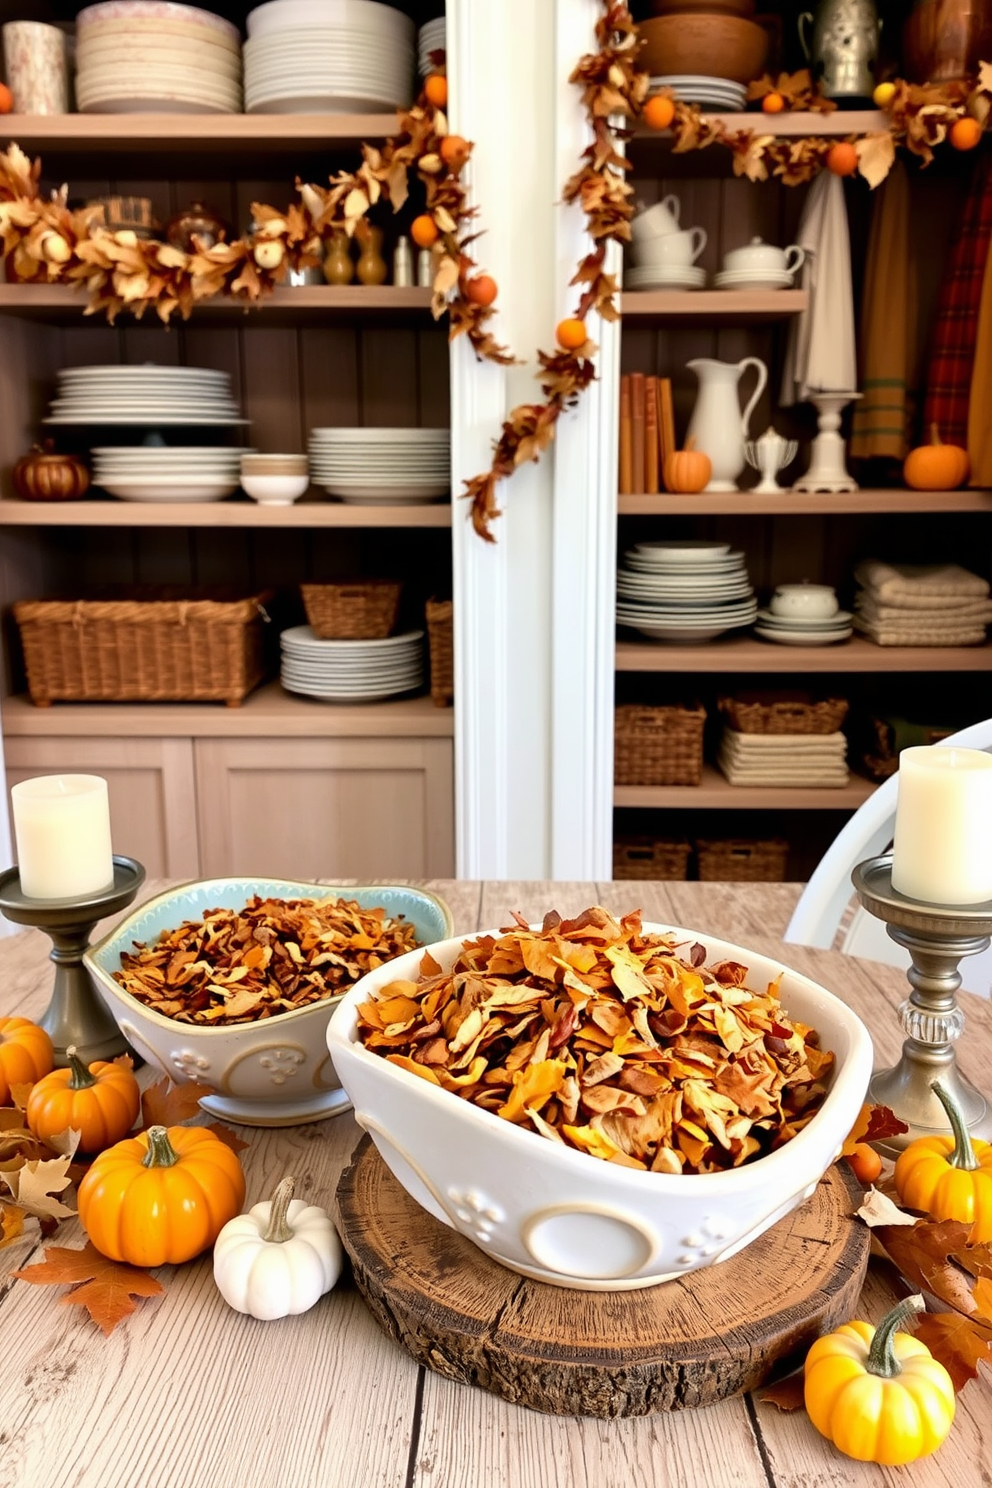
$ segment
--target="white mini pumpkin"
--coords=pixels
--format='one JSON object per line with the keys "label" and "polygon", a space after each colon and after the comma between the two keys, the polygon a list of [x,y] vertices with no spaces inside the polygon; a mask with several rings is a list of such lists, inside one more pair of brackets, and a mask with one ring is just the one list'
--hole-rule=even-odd
{"label": "white mini pumpkin", "polygon": [[296,1180],[288,1176],[279,1184],[271,1201],[259,1203],[227,1223],[220,1232],[213,1251],[214,1279],[223,1297],[233,1309],[263,1321],[304,1313],[334,1286],[341,1272],[343,1251],[333,1224],[323,1209],[292,1198]]}

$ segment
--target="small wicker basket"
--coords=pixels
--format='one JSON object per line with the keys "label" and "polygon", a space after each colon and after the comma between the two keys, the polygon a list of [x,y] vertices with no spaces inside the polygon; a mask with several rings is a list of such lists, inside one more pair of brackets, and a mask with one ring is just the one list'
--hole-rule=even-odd
{"label": "small wicker basket", "polygon": [[301,592],[308,621],[316,636],[321,639],[384,639],[390,635],[395,624],[402,587],[401,583],[385,580],[364,580],[351,583],[301,584]]}
{"label": "small wicker basket", "polygon": [[734,728],[742,733],[773,735],[825,735],[838,731],[848,714],[849,704],[845,699],[828,699],[816,702],[789,700],[752,701],[733,697],[724,697],[719,699],[719,707]]}
{"label": "small wicker basket", "polygon": [[689,841],[660,840],[647,837],[616,838],[613,845],[613,879],[651,881],[657,880],[686,881],[691,847]]}
{"label": "small wicker basket", "polygon": [[655,706],[619,705],[615,713],[615,784],[620,785],[697,786],[701,783],[703,758],[703,733],[707,714],[700,704],[682,705]]}
{"label": "small wicker basket", "polygon": [[428,630],[430,662],[430,686],[432,701],[436,707],[450,706],[454,697],[453,675],[454,669],[453,620],[453,604],[451,600],[441,601],[430,599],[426,605],[426,618]]}
{"label": "small wicker basket", "polygon": [[785,880],[789,843],[782,839],[760,840],[738,839],[698,840],[696,845],[699,880],[704,881],[737,882],[781,882]]}

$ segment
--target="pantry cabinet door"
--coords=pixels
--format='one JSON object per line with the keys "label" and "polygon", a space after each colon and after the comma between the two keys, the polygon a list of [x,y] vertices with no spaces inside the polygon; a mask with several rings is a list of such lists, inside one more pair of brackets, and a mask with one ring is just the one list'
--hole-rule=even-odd
{"label": "pantry cabinet door", "polygon": [[115,852],[140,860],[148,877],[195,878],[200,872],[196,816],[193,744],[190,738],[24,737],[14,735],[4,738],[7,788],[32,776],[60,773],[93,773],[108,780],[112,837]]}
{"label": "pantry cabinet door", "polygon": [[312,877],[383,878],[445,877],[454,875],[453,750],[449,739],[392,738],[312,739],[199,739],[195,744],[198,810],[203,873]]}

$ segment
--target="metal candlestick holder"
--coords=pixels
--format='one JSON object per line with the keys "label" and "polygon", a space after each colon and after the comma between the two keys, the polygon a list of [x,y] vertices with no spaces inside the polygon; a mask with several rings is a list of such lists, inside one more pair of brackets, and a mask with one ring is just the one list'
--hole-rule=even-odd
{"label": "metal candlestick holder", "polygon": [[851,878],[863,908],[886,924],[888,936],[909,952],[913,964],[906,974],[913,990],[898,1012],[906,1038],[898,1065],[874,1074],[868,1090],[871,1101],[888,1106],[910,1129],[905,1133],[877,1144],[893,1158],[916,1137],[948,1133],[949,1127],[945,1110],[931,1088],[937,1077],[955,1098],[972,1136],[992,1141],[992,1113],[985,1098],[958,1070],[954,1048],[966,1021],[955,999],[962,980],[957,967],[963,957],[985,951],[992,936],[992,901],[968,906],[931,904],[901,895],[891,884],[892,854],[869,859],[855,868]]}
{"label": "metal candlestick holder", "polygon": [[17,924],[41,928],[54,942],[49,958],[56,964],[52,998],[43,1016],[37,1020],[53,1040],[56,1066],[67,1065],[66,1048],[73,1044],[84,1063],[111,1059],[129,1050],[125,1040],[82,964],[82,958],[89,945],[91,932],[100,919],[125,909],[134,899],[145,878],[145,869],[135,859],[114,855],[114,883],[103,891],[78,899],[44,899],[27,897],[23,892],[17,866],[0,874],[0,913]]}

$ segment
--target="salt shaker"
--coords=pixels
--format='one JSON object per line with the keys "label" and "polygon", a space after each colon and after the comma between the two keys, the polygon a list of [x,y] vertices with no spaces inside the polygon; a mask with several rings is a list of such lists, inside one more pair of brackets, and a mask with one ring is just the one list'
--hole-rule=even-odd
{"label": "salt shaker", "polygon": [[434,265],[432,249],[424,248],[419,251],[417,263],[417,283],[419,287],[432,287],[434,279]]}
{"label": "salt shaker", "polygon": [[393,257],[393,270],[392,281],[394,286],[401,287],[411,287],[414,282],[412,251],[408,237],[402,235],[398,238]]}

